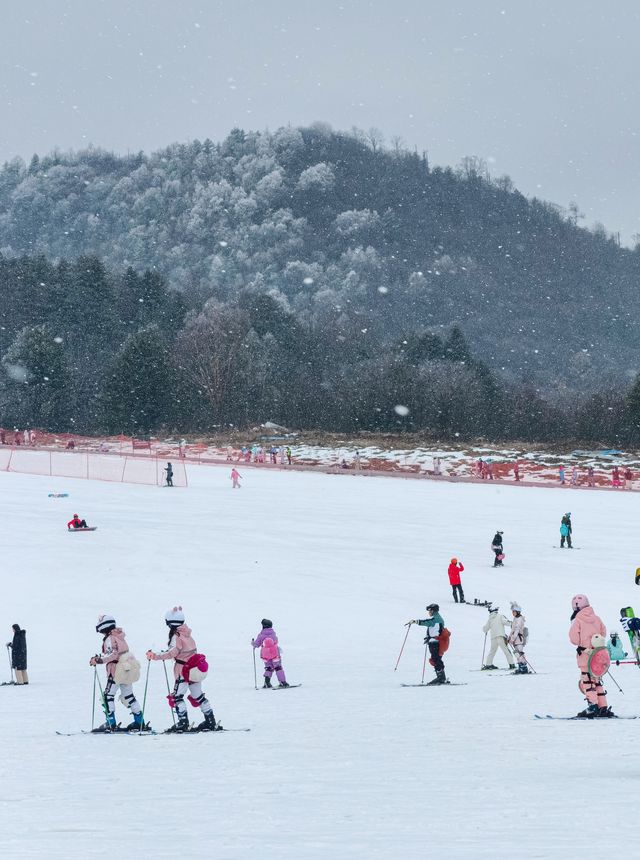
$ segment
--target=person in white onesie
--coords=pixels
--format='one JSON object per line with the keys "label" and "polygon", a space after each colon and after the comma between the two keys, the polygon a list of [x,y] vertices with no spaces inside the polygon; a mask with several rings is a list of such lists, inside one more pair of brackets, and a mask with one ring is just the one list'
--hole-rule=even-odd
{"label": "person in white onesie", "polygon": [[504,615],[500,614],[498,607],[489,607],[489,617],[482,630],[491,637],[491,645],[486,664],[482,666],[482,670],[490,670],[499,668],[492,663],[499,647],[502,651],[510,669],[515,669],[515,665],[513,661],[513,657],[506,643],[505,626],[511,623]]}

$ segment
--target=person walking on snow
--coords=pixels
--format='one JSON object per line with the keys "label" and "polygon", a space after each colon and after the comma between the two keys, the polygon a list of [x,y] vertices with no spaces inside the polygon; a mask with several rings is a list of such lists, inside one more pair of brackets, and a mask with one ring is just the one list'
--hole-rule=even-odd
{"label": "person walking on snow", "polygon": [[241,476],[237,469],[234,467],[232,469],[230,477],[232,481],[232,489],[241,488],[240,482]]}
{"label": "person walking on snow", "polygon": [[507,644],[511,646],[515,654],[517,663],[516,674],[528,674],[528,666],[524,650],[528,637],[528,631],[525,625],[525,619],[522,614],[522,610],[519,604],[512,602],[511,607],[513,619],[511,623],[511,632],[507,640]]}
{"label": "person walking on snow", "polygon": [[430,655],[430,663],[434,668],[436,672],[436,677],[427,685],[438,685],[448,683],[445,674],[445,668],[440,651],[441,651],[441,637],[445,628],[444,621],[439,612],[439,605],[434,603],[428,605],[426,608],[429,615],[426,619],[409,621],[409,624],[416,624],[427,628],[424,641],[428,648]]}
{"label": "person walking on snow", "polygon": [[569,512],[564,514],[561,521],[560,530],[561,539],[560,540],[560,548],[564,548],[565,540],[568,548],[572,548],[572,532],[571,513]]}
{"label": "person walking on snow", "polygon": [[260,656],[264,663],[264,681],[263,688],[272,688],[271,679],[274,671],[275,671],[280,687],[289,687],[281,662],[277,636],[273,628],[271,620],[265,618],[261,620],[262,630],[251,642],[253,649],[260,648]]}
{"label": "person walking on snow", "polygon": [[118,731],[115,713],[115,697],[119,687],[121,701],[129,708],[133,716],[133,722],[127,726],[127,730],[141,730],[145,728],[140,706],[133,692],[133,684],[139,679],[140,671],[139,663],[129,651],[123,630],[117,626],[114,617],[109,615],[100,615],[95,631],[103,636],[101,652],[90,659],[89,664],[93,666],[104,663],[107,677],[104,689],[104,708],[107,721],[93,732],[109,732]]}
{"label": "person walking on snow", "polygon": [[491,670],[499,668],[492,663],[499,647],[507,660],[508,668],[512,670],[516,668],[513,662],[513,657],[507,645],[507,638],[505,632],[505,626],[512,624],[505,616],[499,613],[499,607],[489,607],[489,617],[483,628],[483,632],[491,635],[491,647],[487,659],[487,663],[482,666],[482,670]]}
{"label": "person walking on snow", "polygon": [[497,531],[492,541],[491,548],[495,555],[493,567],[503,566],[503,559],[504,555],[503,544],[503,531]]}
{"label": "person walking on snow", "polygon": [[181,606],[175,606],[165,614],[165,623],[169,627],[168,650],[159,653],[149,650],[145,653],[149,660],[165,660],[174,659],[174,677],[175,681],[173,693],[168,696],[169,703],[176,712],[179,721],[167,732],[186,732],[190,730],[186,704],[184,700],[185,694],[189,693],[188,699],[194,708],[200,707],[205,720],[196,727],[195,731],[214,731],[217,727],[212,707],[202,690],[201,682],[206,676],[207,665],[203,654],[198,654],[196,644],[192,636],[192,630],[185,623],[185,616]]}
{"label": "person walking on snow", "polygon": [[584,695],[588,705],[585,710],[576,715],[582,718],[607,717],[615,716],[607,705],[606,692],[603,688],[601,677],[590,674],[590,653],[594,647],[598,647],[600,641],[603,645],[606,634],[606,628],[602,621],[595,613],[586,595],[580,594],[573,597],[571,603],[573,609],[569,638],[572,644],[576,646],[577,662],[580,673],[579,689]]}
{"label": "person walking on snow", "polygon": [[565,485],[565,468],[563,465],[559,466],[559,481],[561,485]]}
{"label": "person walking on snow", "polygon": [[167,465],[164,470],[166,473],[166,487],[173,487],[173,468],[171,462],[167,462]]}
{"label": "person walking on snow", "polygon": [[16,685],[28,685],[29,681],[27,671],[27,654],[26,631],[20,628],[19,624],[15,623],[12,625],[13,635],[13,640],[6,645],[11,649],[11,667],[15,670]]}
{"label": "person walking on snow", "polygon": [[465,602],[464,594],[461,584],[460,573],[464,571],[464,565],[455,558],[452,558],[448,568],[448,573],[450,584],[452,588],[453,597],[455,602],[458,603],[458,596],[459,594],[461,604]]}

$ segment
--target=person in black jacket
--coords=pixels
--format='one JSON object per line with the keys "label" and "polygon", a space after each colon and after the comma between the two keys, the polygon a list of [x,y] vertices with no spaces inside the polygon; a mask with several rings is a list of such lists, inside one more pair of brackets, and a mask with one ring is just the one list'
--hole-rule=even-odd
{"label": "person in black jacket", "polygon": [[29,683],[27,672],[27,656],[26,631],[20,628],[18,623],[11,625],[14,633],[12,642],[7,643],[11,650],[11,663],[12,667],[15,671],[16,681],[16,685],[24,685]]}
{"label": "person in black jacket", "polygon": [[502,556],[504,555],[502,531],[498,531],[497,530],[492,542],[491,548],[495,555],[493,567],[503,566]]}

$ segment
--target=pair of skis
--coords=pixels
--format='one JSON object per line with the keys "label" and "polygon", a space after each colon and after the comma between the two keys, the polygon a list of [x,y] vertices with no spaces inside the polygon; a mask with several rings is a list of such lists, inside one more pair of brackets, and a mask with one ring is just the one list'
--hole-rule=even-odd
{"label": "pair of skis", "polygon": [[102,732],[83,730],[75,732],[66,732],[56,731],[56,735],[61,736],[68,737],[80,735],[107,735],[111,736],[116,735],[139,736],[153,736],[169,734],[184,735],[201,735],[216,734],[230,732],[250,732],[249,728],[229,728],[219,727],[212,731],[198,731],[192,728],[188,730],[180,732],[166,731],[160,732],[150,729],[141,731],[135,730],[118,729],[114,731]]}

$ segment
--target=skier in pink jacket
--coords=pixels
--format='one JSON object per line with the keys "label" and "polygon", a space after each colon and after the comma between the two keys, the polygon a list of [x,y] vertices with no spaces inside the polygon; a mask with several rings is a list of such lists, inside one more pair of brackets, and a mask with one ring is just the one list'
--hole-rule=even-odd
{"label": "skier in pink jacket", "polygon": [[278,646],[278,638],[273,628],[271,620],[267,619],[261,619],[262,629],[258,635],[251,643],[254,649],[261,647],[260,655],[265,664],[264,673],[264,683],[263,688],[272,688],[271,680],[274,670],[276,673],[280,687],[289,687],[284,671],[281,664],[280,654],[280,650]]}
{"label": "skier in pink jacket", "polygon": [[175,606],[165,614],[165,621],[169,629],[168,650],[158,653],[148,650],[146,654],[148,660],[163,660],[174,659],[174,675],[175,681],[173,693],[168,696],[169,703],[175,710],[179,721],[168,732],[182,732],[191,731],[184,696],[189,691],[188,700],[194,708],[200,707],[205,720],[196,727],[195,731],[215,731],[217,727],[212,707],[202,690],[201,682],[206,676],[207,664],[204,655],[198,654],[196,644],[191,635],[192,631],[185,623],[185,616],[181,606]]}
{"label": "skier in pink jacket", "polygon": [[232,487],[233,489],[237,488],[241,488],[240,482],[241,476],[237,469],[234,467],[232,469],[230,477],[232,481]]}
{"label": "skier in pink jacket", "polygon": [[569,633],[569,640],[576,646],[577,656],[577,662],[581,675],[578,687],[587,700],[588,707],[576,716],[583,718],[606,717],[615,716],[607,705],[606,692],[603,688],[601,678],[592,676],[588,671],[589,663],[589,653],[594,646],[593,636],[606,637],[606,628],[602,621],[595,613],[586,595],[580,594],[573,597],[571,603],[573,611],[571,618],[572,622]]}
{"label": "skier in pink jacket", "polygon": [[123,630],[117,626],[112,615],[100,615],[95,631],[103,635],[101,652],[90,659],[90,665],[104,664],[107,676],[104,692],[104,706],[107,722],[93,732],[105,732],[118,731],[115,714],[115,694],[120,688],[120,699],[132,712],[134,721],[126,727],[128,731],[134,730],[140,731],[145,729],[140,706],[134,695],[132,683],[139,679],[139,664],[130,653]]}

